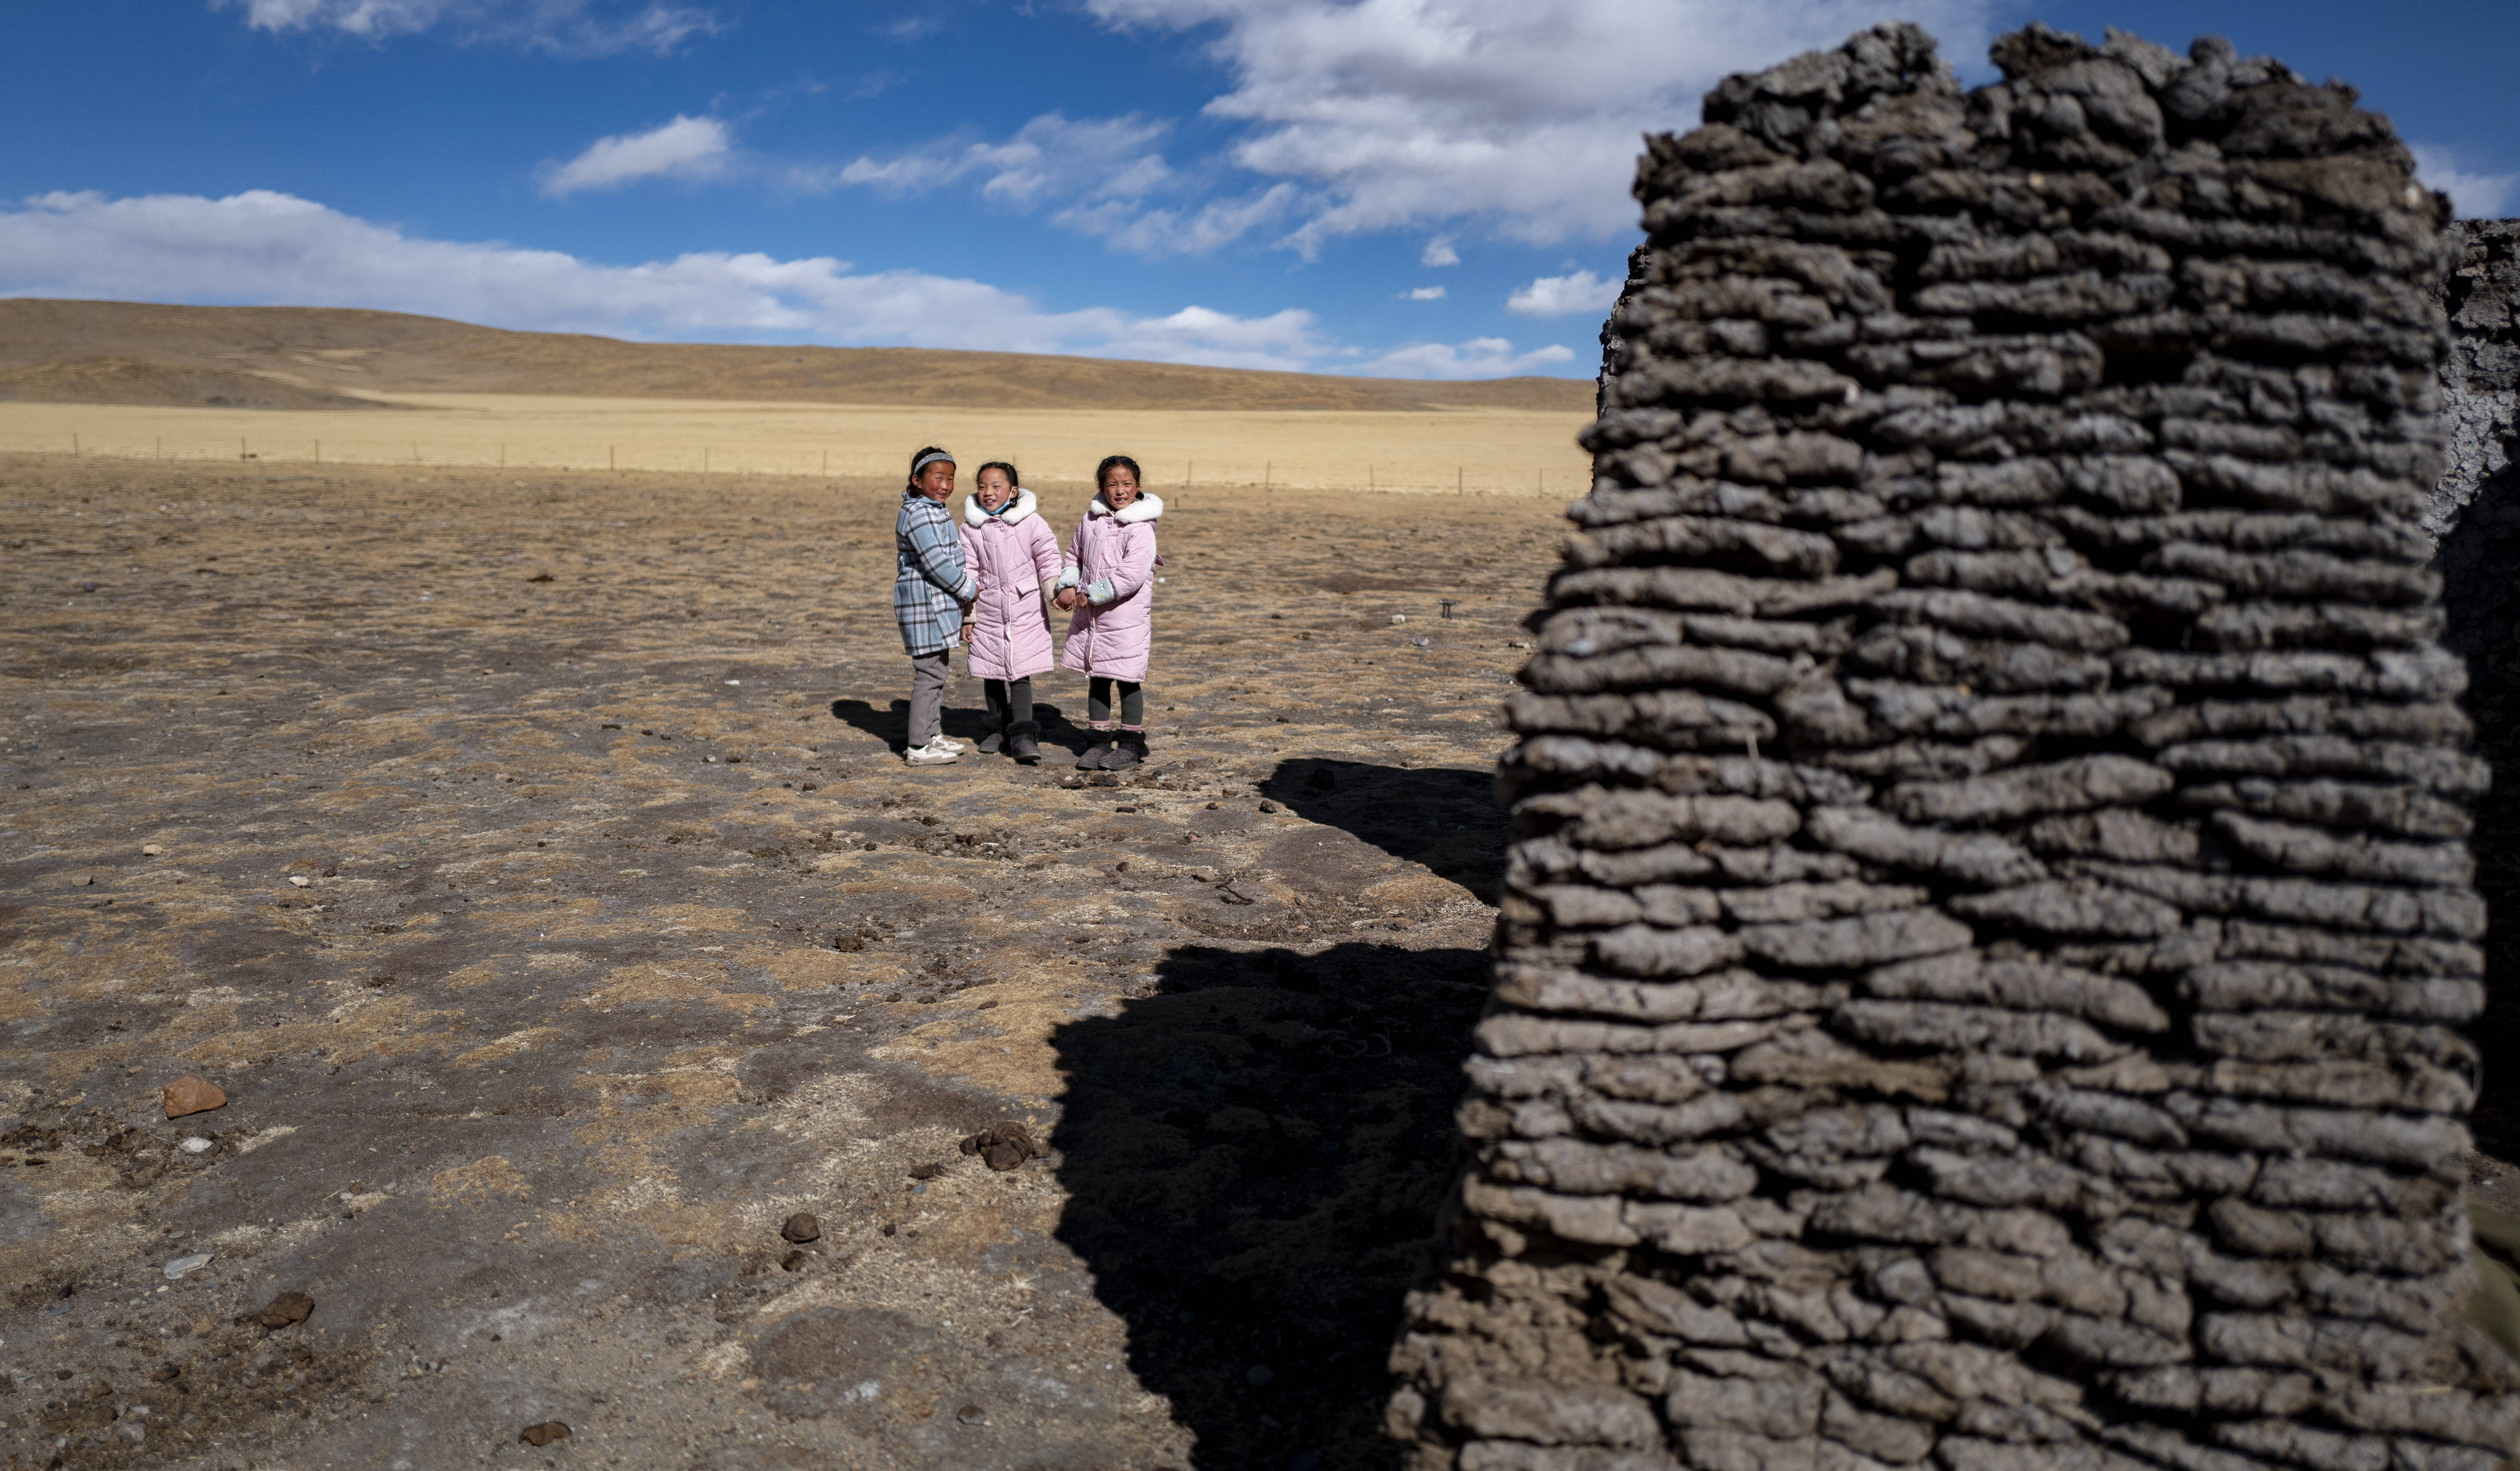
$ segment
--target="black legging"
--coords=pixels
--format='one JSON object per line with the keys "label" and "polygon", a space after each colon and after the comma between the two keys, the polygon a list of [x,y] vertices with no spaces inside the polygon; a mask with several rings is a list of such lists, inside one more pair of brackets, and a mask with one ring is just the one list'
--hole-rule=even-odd
{"label": "black legging", "polygon": [[1029,676],[1012,681],[984,680],[983,687],[987,712],[987,728],[993,732],[1012,733],[1018,727],[1030,727],[1034,724],[1032,688]]}
{"label": "black legging", "polygon": [[1095,726],[1107,725],[1111,719],[1111,696],[1113,684],[1117,683],[1121,699],[1121,724],[1124,729],[1138,731],[1144,728],[1143,684],[1102,677],[1089,677],[1088,717]]}

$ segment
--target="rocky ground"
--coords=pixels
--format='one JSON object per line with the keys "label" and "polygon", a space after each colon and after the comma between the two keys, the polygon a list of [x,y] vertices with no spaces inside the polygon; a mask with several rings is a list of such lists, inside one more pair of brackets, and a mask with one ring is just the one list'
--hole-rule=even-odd
{"label": "rocky ground", "polygon": [[[1489,796],[1498,706],[1557,542],[1556,502],[1283,494],[1182,507],[1166,518],[1150,766],[1103,785],[989,757],[915,772],[895,759],[907,673],[890,618],[890,484],[593,474],[270,470],[4,458],[0,889],[0,1462],[12,1467],[1350,1467],[1381,1465],[1382,1357],[1451,1163],[1450,1112],[1483,976],[1504,828]],[[162,1088],[190,1074],[225,1092],[224,1107],[167,1120]],[[948,731],[976,735],[977,687],[958,679]],[[1081,720],[1081,680],[1049,677],[1047,702]],[[265,1309],[287,1292],[313,1300],[303,1322]],[[795,1213],[817,1217],[815,1240],[782,1238]]]}

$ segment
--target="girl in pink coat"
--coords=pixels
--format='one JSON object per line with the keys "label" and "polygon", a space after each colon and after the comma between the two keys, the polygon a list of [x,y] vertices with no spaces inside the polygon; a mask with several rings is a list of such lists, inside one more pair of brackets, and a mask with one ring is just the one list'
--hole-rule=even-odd
{"label": "girl in pink coat", "polygon": [[1014,466],[994,461],[979,468],[974,493],[966,501],[961,536],[967,563],[979,588],[967,634],[970,674],[984,681],[988,732],[977,747],[984,752],[1004,751],[1022,765],[1039,761],[1030,677],[1053,668],[1052,639],[1041,602],[1042,590],[1058,581],[1063,568],[1055,534],[1037,513],[1036,495],[1020,488]]}
{"label": "girl in pink coat", "polygon": [[[1094,739],[1076,763],[1082,769],[1120,770],[1146,759],[1143,687],[1150,657],[1153,567],[1159,563],[1155,524],[1163,510],[1161,499],[1141,490],[1141,470],[1134,459],[1115,455],[1102,461],[1097,475],[1099,493],[1075,531],[1059,585],[1058,606],[1074,609],[1059,666],[1089,676],[1088,711]],[[1121,700],[1116,740],[1113,734],[1112,689],[1116,683]]]}

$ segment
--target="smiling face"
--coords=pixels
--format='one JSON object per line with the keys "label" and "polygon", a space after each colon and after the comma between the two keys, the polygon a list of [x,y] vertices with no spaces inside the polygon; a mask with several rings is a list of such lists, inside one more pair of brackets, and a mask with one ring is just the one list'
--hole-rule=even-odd
{"label": "smiling face", "polygon": [[985,468],[979,473],[975,488],[975,496],[984,511],[995,513],[1014,495],[1014,487],[1004,471],[994,468]]}
{"label": "smiling face", "polygon": [[1140,490],[1137,478],[1126,467],[1112,467],[1103,476],[1102,492],[1105,504],[1114,511],[1124,510],[1138,499]]}
{"label": "smiling face", "polygon": [[946,501],[951,495],[955,484],[956,467],[950,462],[939,462],[929,465],[920,472],[914,483],[921,493],[939,503]]}

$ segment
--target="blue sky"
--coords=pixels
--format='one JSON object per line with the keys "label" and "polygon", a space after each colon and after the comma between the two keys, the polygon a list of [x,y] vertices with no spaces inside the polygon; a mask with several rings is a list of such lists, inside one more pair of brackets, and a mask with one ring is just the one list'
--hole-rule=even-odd
{"label": "blue sky", "polygon": [[1983,81],[1986,39],[2033,18],[2094,37],[2110,23],[2178,47],[2204,32],[2359,85],[2469,214],[2520,209],[2520,5],[2507,0],[2349,5],[2335,0],[922,0],[884,7],[763,0],[87,0],[0,11],[0,295],[370,306],[515,327],[652,338],[1050,351],[1390,376],[1590,375],[1598,323],[1637,226],[1626,189],[1641,130],[1688,126],[1706,85],[1893,17],[1926,23],[1966,80]]}

